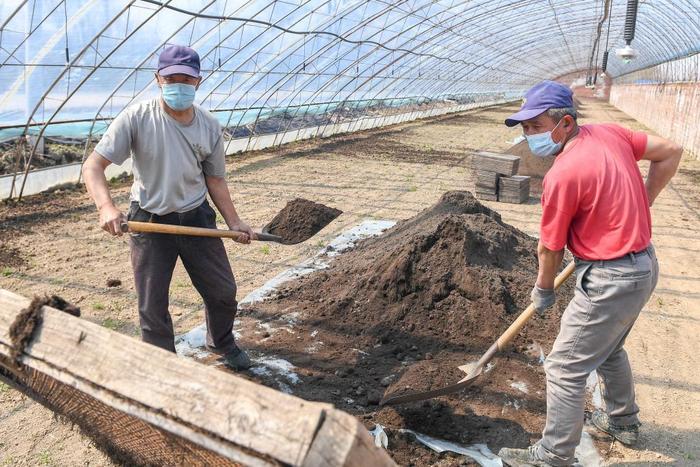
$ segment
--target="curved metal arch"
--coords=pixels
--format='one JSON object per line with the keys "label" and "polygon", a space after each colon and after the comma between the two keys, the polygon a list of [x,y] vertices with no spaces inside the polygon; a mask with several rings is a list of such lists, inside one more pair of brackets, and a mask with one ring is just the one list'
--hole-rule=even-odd
{"label": "curved metal arch", "polygon": [[28,2],[30,0],[22,0],[18,5],[14,11],[9,15],[8,16],[2,24],[0,24],[0,31],[2,31],[9,23],[22,9]]}
{"label": "curved metal arch", "polygon": [[[161,48],[170,40],[189,25],[189,24],[197,19],[194,15],[187,20],[169,36],[148,53],[141,62],[134,67],[113,89],[103,103],[98,109],[95,114],[96,119],[106,104],[114,95],[133,75],[142,70],[142,66]],[[136,91],[125,107],[125,108],[135,101],[143,92],[153,84],[149,83],[144,86],[137,92]],[[221,44],[216,44],[211,50],[200,56],[202,59],[207,57]],[[210,34],[217,26],[215,25],[204,34],[197,40],[201,40]],[[211,0],[208,4],[203,7],[200,11],[204,11],[218,0]],[[93,124],[88,135],[89,139],[92,135]],[[255,0],[248,0],[244,6]]]}
{"label": "curved metal arch", "polygon": [[[449,15],[464,3],[452,2],[448,6],[427,4],[401,12],[403,6],[392,2],[375,18],[367,19],[361,10],[363,1],[347,9],[347,17],[364,22],[359,28],[361,39],[386,33],[392,13],[411,15],[410,31],[419,30],[416,34],[399,32],[372,48],[357,44],[350,47],[339,46],[340,39],[332,40],[313,51],[313,60],[321,65],[320,71],[299,79],[300,65],[295,67],[293,56],[307,41],[295,41],[265,62],[263,70],[232,84],[218,108],[235,93],[255,88],[268,80],[273,83],[248,105],[248,109],[263,101],[265,106],[275,98],[283,102],[302,102],[294,108],[297,115],[324,95],[344,98],[339,105],[351,99],[401,95],[406,88],[414,95],[440,96],[500,86],[504,89],[519,89],[526,80],[524,71],[533,60],[537,63],[529,73],[547,78],[543,58],[555,52],[550,59],[552,69],[564,73],[582,69],[591,49],[589,38],[597,17],[583,0],[575,1],[554,9],[551,0],[499,2],[495,8],[486,2],[467,6],[478,14]],[[700,24],[692,21],[696,12],[700,18],[700,6],[696,1],[681,0],[642,5],[639,13],[636,46],[645,53],[629,66],[614,60],[609,68],[612,75],[621,76],[669,60],[688,50],[697,50]],[[238,70],[250,63],[265,46],[255,51],[242,49],[228,57],[227,61],[243,58]],[[55,80],[46,91],[28,117],[24,129],[26,134],[38,110],[57,85]],[[41,135],[73,95],[83,88],[87,77],[82,80],[43,125]],[[623,5],[616,3],[611,15],[619,20],[615,27],[618,36],[622,29]],[[430,67],[435,76],[415,78],[412,74],[418,67]],[[395,41],[409,45],[407,51],[389,51],[386,45]],[[507,37],[515,44],[510,51],[498,51],[499,42]],[[337,69],[347,56],[351,58],[338,74],[326,78],[324,71]],[[103,102],[101,109],[136,71],[132,71]],[[479,35],[481,39],[470,41],[470,48],[459,48],[467,35]],[[222,87],[233,74],[229,74],[215,84],[208,96]],[[390,77],[386,71],[399,65],[406,74]],[[546,23],[522,21],[519,17],[532,18],[546,15]],[[440,46],[450,57],[425,54]],[[525,40],[538,35],[538,45],[532,48]],[[205,56],[220,49],[221,41],[211,46]],[[15,16],[29,1],[25,0],[10,16]],[[53,14],[42,12],[42,23]],[[290,73],[275,81],[274,74]],[[310,1],[294,9],[303,11]],[[255,39],[270,33],[268,29],[257,35]],[[324,24],[335,24],[332,15]],[[527,57],[520,56],[523,50],[531,54]],[[217,67],[207,79],[223,68]],[[583,20],[577,12],[587,12]],[[427,55],[419,61],[410,58]],[[98,32],[89,45],[101,36]],[[388,50],[378,53],[377,46]],[[356,75],[350,71],[353,67],[359,71]],[[113,21],[122,16],[123,12],[116,15]],[[63,0],[52,11],[64,4]],[[292,79],[295,85],[288,87]]]}
{"label": "curved metal arch", "polygon": [[[394,62],[390,62],[387,66],[390,66],[403,59],[405,57],[399,57],[394,60]],[[414,68],[418,66],[426,66],[426,64],[422,63],[413,67]],[[400,77],[398,77],[397,80],[400,79],[404,79],[406,78]],[[378,60],[374,62],[376,63],[380,61],[381,60]],[[499,70],[497,71],[501,71],[503,70]],[[430,61],[431,60],[427,61],[430,62]],[[490,70],[493,71],[495,70]]]}
{"label": "curved metal arch", "polygon": [[[93,118],[86,140],[83,154],[81,162],[81,167],[87,156],[87,152],[89,148],[95,124],[101,112],[107,104],[114,96],[119,89],[133,76],[140,71],[142,66],[165,44],[176,35],[188,26],[195,18],[191,17],[172,33],[168,38],[163,41],[155,48],[146,54],[142,61],[137,64],[112,90],[107,96],[101,105],[97,109]],[[216,2],[216,0],[210,0],[210,3],[207,4],[199,11],[203,11]],[[81,183],[82,171],[80,171],[77,183]],[[133,98],[124,107],[125,110],[131,102],[135,99]]]}
{"label": "curved metal arch", "polygon": [[[242,69],[244,65],[253,62],[254,57],[275,40],[282,36],[286,32],[280,31],[275,37],[264,45],[259,47],[244,59],[239,64],[235,69],[231,71],[223,78],[218,81],[210,90],[200,102],[204,102],[218,90],[229,77],[233,76]],[[245,50],[251,44],[252,44],[267,33],[269,30],[268,28],[259,34],[251,38],[239,51]],[[225,64],[237,55],[232,55],[219,65],[214,68],[209,76],[205,80],[222,69]],[[293,25],[295,25],[312,15],[314,11],[308,11],[305,15],[298,19]],[[246,23],[242,23],[239,27],[235,28],[224,40],[227,39],[244,27]],[[293,11],[295,12],[301,10],[304,5],[300,4]],[[326,0],[324,5],[329,3],[333,0]]]}
{"label": "curved metal arch", "polygon": [[[363,56],[354,60],[343,70],[333,78],[324,83],[322,87],[317,89],[309,100],[313,101],[313,96],[316,96],[334,82],[343,77],[347,76],[345,73],[349,70],[355,67],[366,57],[374,53],[378,48],[374,48],[365,52]],[[312,82],[311,77],[306,83],[299,88],[292,98],[293,100],[305,90],[308,83]],[[408,37],[399,47],[403,47],[408,42],[414,40],[421,35],[421,33]],[[392,41],[402,36],[408,30],[403,30],[388,39]],[[353,47],[353,48],[346,50],[343,57],[352,54],[356,51],[357,47]],[[290,122],[297,116],[301,107],[297,107]],[[277,88],[271,91],[268,96],[274,95],[281,86],[281,84]],[[323,71],[335,65],[335,62],[327,64]],[[413,25],[409,30],[413,28],[423,26],[420,22]],[[415,11],[428,7],[431,4],[427,3]],[[393,52],[387,53],[384,56],[393,55]],[[340,103],[339,108],[347,99]],[[307,110],[304,115],[305,116],[308,112],[308,105]],[[289,124],[288,124],[285,130],[289,128]],[[341,58],[336,58],[336,63],[339,59]],[[331,101],[335,100],[331,97]],[[368,36],[373,38],[373,35]],[[348,85],[352,80],[347,83]],[[338,92],[336,92],[337,97]],[[363,68],[367,69],[368,67]]]}
{"label": "curved metal arch", "polygon": [[[477,61],[478,63],[478,60],[474,60]],[[453,27],[450,28],[453,29]]]}
{"label": "curved metal arch", "polygon": [[[445,81],[441,83],[436,82],[434,85],[434,86],[438,86],[438,84],[440,84],[444,87],[445,85],[449,85],[453,84],[447,81]],[[362,98],[366,97],[366,95],[369,91],[362,96]],[[453,81],[455,81],[459,80],[459,78],[458,78]],[[373,78],[371,78],[367,80],[369,81]],[[402,80],[405,78],[399,78]],[[373,63],[372,67],[374,65]],[[429,93],[432,94],[432,93],[433,92]]]}
{"label": "curved metal arch", "polygon": [[[308,114],[309,109],[312,104],[308,104],[296,107],[291,119],[289,121],[282,132],[283,133],[289,130],[289,128],[293,120],[298,116],[299,111],[302,107],[306,107],[302,118],[305,118]],[[323,73],[329,68],[335,65],[341,58],[337,57],[335,61],[328,64],[318,73],[314,76],[317,76]],[[306,84],[305,84],[300,87],[290,100],[292,102],[297,98],[304,89]],[[345,51],[343,57],[354,53],[357,46]],[[391,41],[405,32],[405,30],[400,30],[402,31],[388,39]],[[270,96],[275,94],[280,89],[283,84],[279,84],[277,88],[269,94]],[[408,16],[409,15],[405,14],[398,21],[407,21]],[[385,26],[390,19],[388,15],[384,20],[384,24]],[[339,76],[343,76],[343,72],[334,74],[336,79]],[[427,3],[418,9],[421,9],[429,6],[431,4]],[[351,63],[346,69],[346,70],[350,68],[355,64]],[[307,83],[311,82],[313,78],[308,78]],[[371,39],[376,33],[369,36]],[[392,5],[393,9],[395,9],[395,5]],[[395,18],[394,23],[398,22],[397,21]],[[417,24],[413,26],[419,26],[418,22]],[[325,82],[322,87],[326,85]]]}
{"label": "curved metal arch", "polygon": [[[649,21],[644,21],[644,19],[650,18],[650,14],[644,14],[638,15],[637,24],[637,30],[641,33],[636,37],[634,42],[637,48],[642,48],[646,51],[650,51],[653,56],[655,57],[653,61],[662,61],[669,58],[668,52],[673,49],[666,44],[673,43],[682,43],[692,47],[693,41],[693,37],[691,33],[674,27],[672,12],[664,9],[665,10],[655,11],[654,21],[663,25],[663,34],[656,34],[659,28],[653,28]],[[681,14],[687,11],[679,7],[676,12]],[[696,37],[700,37],[700,28],[695,29]],[[645,62],[636,61],[641,67]],[[646,56],[651,56],[647,52]]]}
{"label": "curved metal arch", "polygon": [[[9,53],[7,59],[3,61],[0,65],[1,67],[7,64],[9,59],[14,56],[15,52],[17,52],[31,36],[61,5],[65,3],[66,0],[62,0],[57,2],[55,7],[37,23],[36,27],[30,30],[23,40]],[[5,28],[14,17],[28,2],[28,0],[24,0],[17,9],[13,11],[11,15],[6,19],[0,27],[0,32],[5,29]]]}
{"label": "curved metal arch", "polygon": [[[126,40],[137,32],[147,23],[149,19],[156,15],[160,9],[157,9],[145,20],[131,31],[120,45],[114,48],[107,54],[102,59],[96,67],[89,71],[76,87],[65,98],[41,128],[38,134],[36,141],[33,146],[25,170],[22,184],[18,196],[20,200],[26,183],[27,175],[30,169],[32,159],[41,138],[47,126],[63,107],[77,91],[110,56],[123,45]],[[121,15],[132,7],[135,0],[131,0],[120,12],[120,13],[110,20],[74,58],[69,66],[64,69],[44,93],[27,120],[27,123],[24,130],[26,134],[34,115],[44,100],[74,63],[81,58],[85,52]],[[12,196],[12,188],[9,195]],[[12,185],[14,186],[14,176]]]}
{"label": "curved metal arch", "polygon": [[[514,60],[520,60],[520,58],[511,53],[507,50],[496,49],[492,44],[488,44],[484,41],[477,38],[478,34],[467,35],[461,31],[457,31],[453,30],[453,26],[444,26],[438,23],[434,23],[431,21],[434,27],[441,28],[448,30],[452,33],[461,38],[478,44],[485,48],[491,49],[495,52],[505,56],[509,57]],[[480,32],[484,29],[481,29],[477,32]]]}
{"label": "curved metal arch", "polygon": [[[346,55],[350,53],[354,53],[354,52],[356,48],[351,48],[353,49],[348,49],[345,54]],[[278,88],[275,88],[274,90],[268,93],[269,94],[271,95],[272,94],[278,90]],[[411,38],[411,40],[415,40],[416,35]],[[333,46],[335,44],[330,44],[330,46]],[[427,4],[424,6],[429,6],[429,4]],[[357,62],[357,60],[354,61]],[[328,68],[327,66],[326,69]]]}
{"label": "curved metal arch", "polygon": [[[127,105],[133,102],[147,89],[152,86],[152,83],[148,83],[141,88],[138,92],[136,92]],[[217,43],[209,51],[199,56],[203,59],[207,57],[221,46],[221,42]],[[226,40],[241,29],[245,25],[243,24],[237,28],[236,28],[222,40]],[[203,82],[208,79],[209,76],[217,71],[221,67],[217,67],[208,75],[203,78]],[[240,7],[242,8],[256,0],[247,0],[245,4]],[[215,25],[207,32],[209,33],[219,25]],[[149,59],[154,52],[152,52],[151,55],[147,56],[143,63]],[[162,47],[167,41],[161,43],[158,48]],[[261,10],[257,14],[267,9],[267,6]],[[191,20],[196,20],[196,16],[192,16]],[[190,22],[186,21],[185,27]],[[202,35],[199,40],[206,36]],[[230,60],[233,57],[229,57]]]}
{"label": "curved metal arch", "polygon": [[[665,45],[675,43],[683,43],[689,49],[700,46],[700,42],[694,43],[700,36],[700,24],[696,24],[692,31],[680,30],[674,27],[674,14],[681,15],[693,9],[693,2],[683,1],[683,7],[674,3],[670,4],[672,9],[654,9],[655,19],[663,24],[663,34],[655,34],[659,28],[653,28],[652,23],[643,19],[651,18],[651,12],[647,13],[645,8],[637,20],[637,29],[642,33],[636,36],[634,42],[637,48],[644,51],[648,57],[648,51],[652,52],[654,60],[635,61],[637,66],[630,70],[624,70],[624,74],[631,73],[637,70],[675,58],[668,55],[672,48]],[[616,71],[619,67],[619,63],[613,62],[611,72],[614,77]],[[696,13],[700,19],[700,5],[695,4]]]}
{"label": "curved metal arch", "polygon": [[[36,32],[61,5],[65,5],[66,0],[62,0],[57,2],[56,6],[52,9],[42,18],[35,28],[31,29],[29,33],[12,52],[4,62],[0,66],[1,67],[7,65],[9,58],[14,56],[14,53],[21,47],[31,38],[33,33]],[[3,101],[8,101],[13,98],[17,91],[28,78],[36,71],[32,68],[20,78],[18,77],[14,84],[10,88],[7,93],[4,94],[0,100],[0,105],[2,105]],[[68,24],[62,29],[55,32],[53,38],[47,42],[50,43],[56,36],[56,43],[65,36],[65,30],[68,26]],[[92,1],[85,4],[81,7],[81,10],[87,9],[92,2],[93,4],[95,0],[90,0]],[[72,17],[69,23],[74,20]],[[45,52],[48,53],[50,49]]]}
{"label": "curved metal arch", "polygon": [[[321,56],[325,51],[330,49],[338,43],[337,41],[331,41],[320,49],[304,63],[315,60],[316,57]],[[286,82],[293,78],[294,74],[290,73],[279,79],[275,85],[276,87],[274,92],[268,92],[268,97],[266,101],[282,86],[282,81]],[[262,81],[269,73],[286,60],[286,56],[283,60],[275,60],[280,63],[266,72],[261,74],[262,76],[257,78],[253,84],[254,86]],[[368,18],[354,27],[350,31],[354,32],[356,30],[365,26],[365,23],[374,19],[376,15],[375,16]],[[261,106],[255,120],[256,124],[259,119],[264,106]],[[232,113],[227,122],[226,126],[230,126]],[[299,50],[304,44],[300,44],[295,50]],[[254,105],[249,105],[246,111],[251,109]],[[244,113],[239,120],[238,126],[242,120]],[[242,99],[239,98],[234,105],[234,106]],[[255,103],[259,102],[261,98],[257,98]],[[386,9],[382,11],[390,11]]]}
{"label": "curved metal arch", "polygon": [[[374,65],[374,63],[377,63],[384,58],[381,59],[376,61],[375,61],[372,65],[365,68],[365,69],[369,68]],[[354,63],[353,63],[347,67],[346,70],[354,66],[356,64]],[[385,68],[389,67],[387,66],[392,66],[392,64],[391,63],[384,67]],[[394,60],[397,61],[404,57],[399,57],[401,58]],[[329,100],[333,101],[335,96]],[[337,76],[343,76],[343,74],[342,73]],[[371,76],[368,80],[368,81],[372,79],[372,77]],[[336,92],[336,96],[337,96],[339,92],[340,91]],[[362,99],[366,98],[363,95],[361,99]],[[374,51],[371,51],[367,54],[370,54]],[[360,61],[362,59],[358,59],[356,62]],[[345,84],[349,86],[350,83]],[[316,94],[317,96],[318,92],[318,90]],[[403,78],[398,78],[401,79]]]}
{"label": "curved metal arch", "polygon": [[[531,51],[536,50],[531,44],[535,41],[528,41],[529,38],[537,37],[537,42],[539,49],[547,49],[551,50],[552,46],[550,41],[560,39],[561,35],[555,32],[547,34],[547,32],[552,30],[549,24],[540,22],[532,24],[518,20],[515,24],[495,18],[493,20],[482,25],[482,31],[486,29],[494,32],[490,35],[500,41],[505,35],[513,45],[513,53],[522,55],[525,51],[530,58],[537,55]],[[591,16],[590,21],[583,21],[579,18],[571,23],[577,25],[576,34],[580,31],[584,32],[594,24],[595,19]],[[568,47],[571,57],[580,50],[589,50],[588,45],[582,45],[577,48]],[[532,14],[538,14],[541,12],[546,12],[550,10],[548,6],[529,12]],[[580,61],[574,58],[573,61],[569,59],[568,64],[575,65]],[[564,23],[565,25],[570,27],[569,23]],[[570,28],[567,32],[571,33]]]}
{"label": "curved metal arch", "polygon": [[[366,53],[363,57],[355,60],[349,65],[347,66],[345,70],[337,75],[338,79],[342,76],[346,76],[343,74],[350,69],[355,66],[367,56],[374,53],[376,50],[371,50]],[[432,37],[423,41],[420,45],[428,45],[430,41],[435,39],[437,35],[433,35]],[[417,36],[413,36],[407,40],[414,41],[420,35],[415,35]],[[469,63],[469,64],[477,67],[481,66],[479,63]],[[405,54],[404,55],[395,60],[396,61],[404,58]],[[328,85],[329,83],[324,84],[324,90]],[[469,21],[469,19],[463,20],[463,23]],[[303,91],[303,88],[298,91],[297,96],[298,93]],[[391,54],[385,54],[386,57]],[[318,95],[318,91],[314,95]],[[349,51],[354,53],[354,50]],[[404,46],[405,43],[400,45]],[[378,59],[375,63],[379,61]],[[370,67],[366,67],[366,69]]]}
{"label": "curved metal arch", "polygon": [[[251,88],[258,84],[273,70],[282,63],[295,52],[304,47],[304,41],[300,45],[298,41],[289,45],[288,50],[296,46],[294,50],[281,59],[278,57],[270,58],[265,64],[265,66],[277,62],[278,64],[265,72],[259,74],[262,76],[256,76],[253,74],[245,79],[241,84],[242,85],[250,81],[254,81],[249,88]],[[221,83],[225,82],[227,79],[240,70],[242,66],[252,60],[255,55],[276,40],[282,33],[280,35],[276,36],[260,47],[244,61],[234,70],[228,74],[225,78],[221,80]],[[337,43],[337,41],[331,41],[315,53],[317,55],[321,54],[333,44]],[[330,25],[342,19],[341,17],[326,23]],[[371,21],[373,17],[371,17],[364,20],[361,24]],[[261,37],[264,33],[261,33],[252,40],[249,43]],[[289,79],[294,76],[294,73],[288,73]],[[362,26],[358,25],[354,28],[350,30],[353,31]],[[327,0],[324,4],[330,3],[333,0]],[[234,107],[240,102],[239,98]],[[227,124],[227,127],[230,123],[230,119]],[[218,109],[217,105],[214,110]],[[352,7],[348,7],[349,11]],[[248,110],[253,106],[249,106]],[[308,14],[303,17],[306,18]],[[205,99],[209,96],[208,94]]]}
{"label": "curved metal arch", "polygon": [[[99,33],[94,36],[92,40],[87,43],[51,84],[39,100],[30,114],[24,127],[23,134],[28,134],[28,130],[34,115],[50,92],[60,81],[67,72],[71,69],[71,65],[77,62],[87,50],[95,41],[105,31],[123,14],[128,11],[136,0],[131,0],[124,8],[101,29]],[[45,130],[46,124],[41,129],[36,141],[32,147],[28,161],[27,161],[22,184],[18,197],[20,200],[26,181],[27,175],[31,166],[33,155]],[[18,153],[17,165],[13,175],[9,196],[11,198],[13,194],[17,175],[19,167],[19,155]]]}

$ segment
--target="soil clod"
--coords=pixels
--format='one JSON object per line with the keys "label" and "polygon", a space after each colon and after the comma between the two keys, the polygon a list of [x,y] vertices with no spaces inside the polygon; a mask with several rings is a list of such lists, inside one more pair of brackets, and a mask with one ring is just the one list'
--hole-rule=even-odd
{"label": "soil clod", "polygon": [[326,206],[322,204],[300,198],[296,198],[288,203],[263,229],[264,232],[282,237],[284,244],[294,244],[302,242],[308,239],[317,233],[336,218],[343,213],[340,210]]}
{"label": "soil clod", "polygon": [[10,356],[15,365],[19,367],[19,358],[24,352],[26,346],[30,344],[33,338],[36,327],[40,325],[42,321],[41,310],[43,306],[49,306],[58,309],[74,316],[80,317],[80,309],[56,295],[42,297],[36,296],[31,302],[29,306],[21,311],[16,317],[10,328],[10,338],[12,342],[12,347],[10,351]]}

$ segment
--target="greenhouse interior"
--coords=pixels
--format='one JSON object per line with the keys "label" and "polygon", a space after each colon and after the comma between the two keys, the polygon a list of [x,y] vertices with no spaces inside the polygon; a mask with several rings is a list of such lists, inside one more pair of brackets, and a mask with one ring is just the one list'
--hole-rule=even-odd
{"label": "greenhouse interior", "polygon": [[700,358],[695,350],[700,324],[700,6],[699,0],[111,0],[3,0],[0,4],[0,465],[34,465],[565,466],[700,466]]}

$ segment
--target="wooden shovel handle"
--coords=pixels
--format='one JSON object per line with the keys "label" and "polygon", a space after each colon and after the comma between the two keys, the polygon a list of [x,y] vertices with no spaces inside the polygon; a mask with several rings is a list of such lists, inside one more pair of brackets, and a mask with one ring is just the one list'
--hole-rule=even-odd
{"label": "wooden shovel handle", "polygon": [[[535,312],[534,304],[531,303],[518,317],[502,335],[498,339],[496,344],[499,351],[502,351],[515,337],[525,325]],[[554,289],[557,289],[571,276],[575,269],[575,262],[571,261],[558,275],[555,279],[554,284]]]}
{"label": "wooden shovel handle", "polygon": [[184,226],[146,222],[130,221],[121,225],[124,232],[124,225],[128,225],[128,231],[132,232],[151,233],[157,233],[208,237],[227,238],[231,238],[235,240],[242,240],[247,235],[242,232],[238,231]]}

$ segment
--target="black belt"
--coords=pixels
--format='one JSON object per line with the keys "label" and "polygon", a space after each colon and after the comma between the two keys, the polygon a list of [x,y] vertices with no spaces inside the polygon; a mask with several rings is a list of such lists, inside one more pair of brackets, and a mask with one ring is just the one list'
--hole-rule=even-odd
{"label": "black belt", "polygon": [[206,199],[202,204],[190,210],[182,212],[173,212],[161,215],[156,214],[141,208],[137,201],[132,201],[132,205],[136,205],[137,209],[133,220],[139,220],[154,223],[171,224],[178,225],[187,224],[194,220],[196,220],[199,213],[198,211],[209,204]]}

